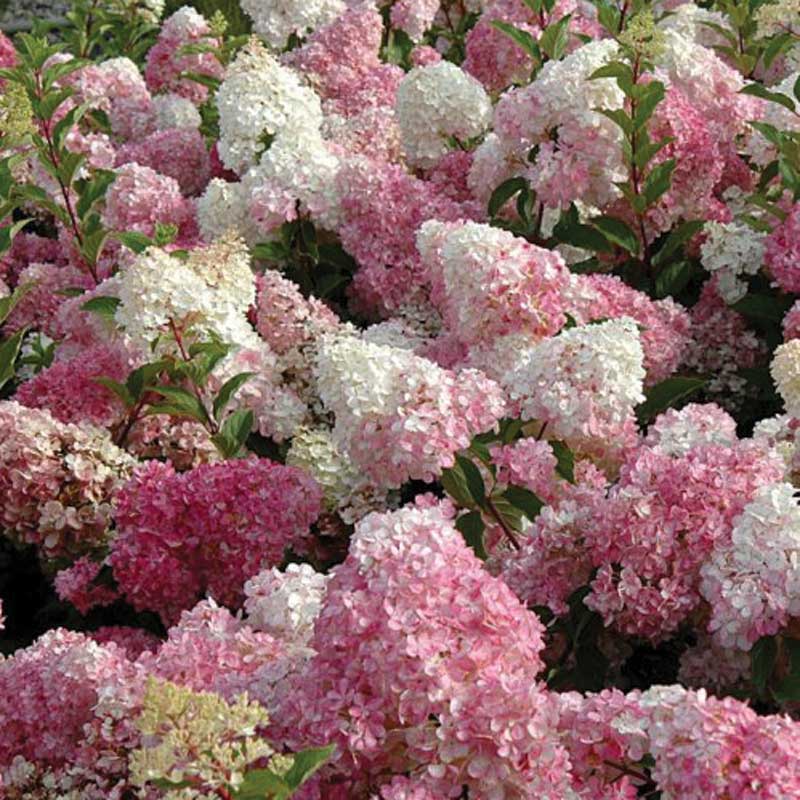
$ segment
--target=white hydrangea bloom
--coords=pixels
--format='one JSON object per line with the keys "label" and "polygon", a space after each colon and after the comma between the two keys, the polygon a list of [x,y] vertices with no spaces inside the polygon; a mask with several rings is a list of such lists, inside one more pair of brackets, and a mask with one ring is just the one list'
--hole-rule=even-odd
{"label": "white hydrangea bloom", "polygon": [[156,95],[153,99],[153,106],[156,116],[156,125],[159,130],[165,130],[173,128],[186,128],[197,129],[201,124],[200,112],[192,101],[174,93]]}
{"label": "white hydrangea bloom", "polygon": [[312,476],[323,489],[326,505],[329,511],[336,512],[345,523],[353,524],[370,512],[387,510],[391,494],[373,484],[338,448],[329,429],[304,427],[296,431],[286,457],[287,465],[298,467]]}
{"label": "white hydrangea bloom", "polygon": [[234,231],[243,237],[248,244],[254,244],[262,238],[249,216],[246,192],[245,188],[241,182],[228,182],[220,178],[215,178],[210,181],[201,197],[197,199],[196,210],[197,222],[203,238],[206,242],[211,242],[230,231]]}
{"label": "white hydrangea bloom", "polygon": [[787,413],[796,418],[800,418],[800,339],[794,339],[779,346],[774,352],[773,358],[770,369],[773,380],[784,402]]}
{"label": "white hydrangea bloom", "polygon": [[562,60],[548,62],[537,77],[538,97],[545,101],[542,111],[546,116],[540,119],[544,130],[554,126],[547,123],[546,115],[556,124],[564,112],[597,121],[593,108],[599,107],[608,109],[621,108],[624,102],[624,95],[614,79],[590,80],[590,76],[598,69],[616,58],[618,54],[618,44],[612,39],[593,40],[579,48]]}
{"label": "white hydrangea bloom", "polygon": [[502,183],[514,175],[518,166],[505,150],[497,134],[491,132],[473,152],[473,157],[467,179],[469,188],[475,198],[487,206],[494,190]]}
{"label": "white hydrangea bloom", "polygon": [[619,428],[629,419],[635,405],[643,401],[644,357],[636,323],[629,318],[623,317],[598,324],[571,328],[518,353],[517,363],[503,378],[502,382],[512,400],[518,401],[523,419],[548,422],[548,435],[558,438],[574,438],[602,437]]}
{"label": "white hydrangea bloom", "polygon": [[265,0],[240,0],[241,9],[252,19],[254,31],[264,38],[269,46],[279,51],[285,47],[290,36],[294,34],[302,38],[317,29],[334,21],[346,8],[347,4],[341,0]]}
{"label": "white hydrangea bloom", "polygon": [[710,47],[727,44],[726,38],[708,25],[715,25],[727,30],[731,30],[728,18],[720,12],[702,8],[693,2],[687,2],[673,9],[659,20],[658,27],[665,31],[674,31],[683,37],[705,47]]}
{"label": "white hydrangea bloom", "polygon": [[420,167],[432,167],[451,149],[447,138],[454,137],[460,140],[472,139],[484,133],[491,124],[492,114],[491,100],[479,82],[451,62],[442,61],[432,65],[414,68],[405,77],[398,87],[396,109],[403,145],[409,164]]}
{"label": "white hydrangea bloom", "polygon": [[709,220],[704,227],[706,239],[701,248],[701,260],[704,267],[710,272],[719,276],[718,288],[723,299],[730,304],[742,298],[747,293],[747,284],[740,276],[757,274],[762,264],[763,259],[765,235],[745,224],[737,223],[720,223]]}
{"label": "white hydrangea bloom", "polygon": [[306,645],[312,637],[314,623],[321,609],[330,576],[317,572],[309,564],[289,564],[283,573],[276,568],[262,571],[244,584],[245,604],[248,625],[255,629],[296,644]]}
{"label": "white hydrangea bloom", "polygon": [[748,650],[760,636],[775,634],[789,618],[800,614],[800,505],[795,497],[795,487],[788,482],[762,487],[735,522],[730,543],[719,548],[701,571],[701,592],[711,605],[712,613],[708,628],[722,646]]}
{"label": "white hydrangea bloom", "polygon": [[198,327],[217,334],[226,342],[241,345],[257,343],[259,339],[248,323],[246,315],[255,298],[254,278],[250,268],[249,254],[243,242],[228,238],[194,251],[185,261],[157,248],[150,248],[136,258],[121,274],[118,289],[120,303],[115,316],[134,346],[146,348],[155,337],[169,328],[171,320],[177,324],[191,321]]}
{"label": "white hydrangea bloom", "polygon": [[243,177],[242,184],[249,217],[258,228],[262,238],[268,236],[284,223],[288,208],[294,214],[295,203],[299,200],[302,211],[309,214],[322,228],[335,229],[339,222],[340,194],[336,180],[340,167],[340,160],[332,152],[317,130],[309,129],[279,134],[262,157],[258,165],[250,169]]}
{"label": "white hydrangea bloom", "polygon": [[[622,157],[622,132],[616,124],[594,109],[601,108],[611,110],[623,108],[625,96],[613,78],[589,80],[594,71],[617,58],[618,45],[612,38],[590,42],[576,49],[562,60],[547,62],[533,83],[522,89],[505,94],[495,109],[494,126],[503,147],[518,163],[518,172],[528,175],[535,190],[545,196],[554,195],[552,183],[561,181],[562,161],[578,158],[587,175],[587,185],[581,187],[580,199],[593,206],[605,207],[621,195],[614,183],[627,179],[627,170]],[[534,168],[527,161],[529,151],[535,144],[542,148]],[[556,131],[559,147],[553,148],[552,135]],[[559,193],[570,195],[569,186]]]}
{"label": "white hydrangea bloom", "polygon": [[663,453],[674,456],[682,456],[698,445],[713,444],[724,446],[731,446],[737,441],[736,422],[726,411],[714,404],[689,404],[680,410],[670,409],[659,415],[649,427],[645,443]]}
{"label": "white hydrangea bloom", "polygon": [[219,151],[223,164],[240,174],[257,162],[258,156],[265,148],[264,137],[273,137],[281,131],[319,131],[323,118],[320,98],[310,89],[302,85],[299,76],[290,69],[281,65],[256,39],[242,49],[228,69],[225,77],[216,94],[220,130]]}
{"label": "white hydrangea bloom", "polygon": [[333,435],[337,443],[348,438],[342,436],[343,429],[350,427],[349,422],[370,414],[389,415],[396,405],[397,381],[406,373],[409,366],[414,364],[414,357],[406,351],[374,344],[364,341],[356,335],[324,336],[320,343],[316,361],[315,370],[318,392],[326,408],[335,414],[338,435]]}

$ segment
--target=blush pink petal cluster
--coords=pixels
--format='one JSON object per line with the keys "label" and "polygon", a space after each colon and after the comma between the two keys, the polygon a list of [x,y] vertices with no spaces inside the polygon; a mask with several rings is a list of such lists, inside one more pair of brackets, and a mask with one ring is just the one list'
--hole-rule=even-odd
{"label": "blush pink petal cluster", "polygon": [[171,465],[150,461],[136,471],[119,495],[115,517],[117,529],[109,560],[120,590],[136,608],[157,611],[165,622],[176,621],[181,611],[192,606],[207,593],[220,602],[238,605],[244,600],[243,583],[263,568],[281,564],[287,548],[300,546],[321,509],[322,492],[315,482],[302,471],[263,459],[251,458],[203,465],[183,473],[176,473]]}

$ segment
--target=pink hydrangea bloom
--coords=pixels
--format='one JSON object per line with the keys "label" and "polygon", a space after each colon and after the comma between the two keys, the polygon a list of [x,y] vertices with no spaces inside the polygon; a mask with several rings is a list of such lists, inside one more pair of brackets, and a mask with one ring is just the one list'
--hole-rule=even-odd
{"label": "pink hydrangea bloom", "polygon": [[135,139],[148,134],[155,128],[156,117],[151,95],[140,72],[129,58],[119,57],[110,59],[99,64],[89,64],[70,77],[70,81],[77,91],[76,100],[87,103],[107,113],[113,134],[122,141]]}
{"label": "pink hydrangea bloom", "polygon": [[704,286],[697,304],[691,309],[692,327],[692,339],[686,351],[682,367],[688,371],[709,375],[710,379],[704,391],[723,407],[732,412],[741,408],[746,399],[746,380],[739,374],[742,368],[754,367],[765,357],[766,346],[747,325],[743,316],[725,304],[716,287],[716,280],[712,278]]}
{"label": "pink hydrangea bloom", "polygon": [[408,507],[392,514],[366,516],[357,526],[347,559],[333,575],[311,645],[318,653],[298,676],[296,689],[289,695],[282,720],[295,742],[335,742],[339,748],[326,772],[363,782],[386,771],[425,773],[432,792],[445,796],[451,787],[465,784],[486,797],[504,793],[552,799],[563,798],[567,779],[565,755],[553,735],[554,715],[535,677],[541,668],[542,627],[534,615],[524,610],[502,581],[489,576],[453,526],[448,507],[432,505],[424,508]]}
{"label": "pink hydrangea bloom", "polygon": [[88,635],[96,642],[102,645],[112,643],[125,653],[130,660],[135,660],[144,653],[154,651],[161,645],[161,640],[153,634],[143,629],[124,626],[102,626]]}
{"label": "pink hydrangea bloom", "polygon": [[672,457],[649,447],[642,447],[625,462],[607,500],[595,503],[592,517],[585,527],[584,538],[598,572],[585,603],[604,617],[605,622],[630,635],[637,635],[659,641],[674,631],[699,604],[699,570],[714,548],[730,540],[734,520],[760,487],[782,479],[785,468],[779,456],[761,441],[742,441],[730,446],[700,443],[684,454]]}
{"label": "pink hydrangea bloom", "polygon": [[183,609],[190,607],[207,592],[221,602],[235,605],[242,602],[244,581],[266,567],[282,563],[285,549],[303,540],[320,510],[322,496],[318,485],[301,470],[276,464],[265,459],[254,458],[202,465],[180,475],[169,465],[151,461],[137,470],[118,496],[116,516],[117,530],[110,559],[119,588],[136,608],[157,611],[167,623],[175,620]]}
{"label": "pink hydrangea bloom", "polygon": [[718,699],[707,695],[705,691],[689,691],[676,687],[656,687],[642,694],[638,704],[646,712],[649,750],[656,762],[651,774],[664,795],[690,800],[722,799],[727,797],[767,800],[800,796],[800,741],[797,735],[797,723],[785,717],[759,715],[743,703],[731,698]]}
{"label": "pink hydrangea bloom", "polygon": [[70,266],[59,266],[47,263],[33,263],[23,269],[18,278],[18,285],[33,284],[32,288],[14,308],[4,324],[4,330],[7,336],[27,326],[53,337],[57,337],[56,315],[59,308],[68,298],[62,292],[67,289],[87,289],[93,282],[88,274]]}
{"label": "pink hydrangea bloom", "polygon": [[310,35],[303,46],[286,54],[283,62],[305,74],[311,84],[324,100],[336,100],[357,92],[363,79],[382,66],[379,56],[383,33],[383,20],[371,2],[353,4],[328,25],[319,28]]}
{"label": "pink hydrangea bloom", "polygon": [[43,237],[32,233],[27,233],[24,229],[15,236],[9,249],[0,258],[0,277],[12,287],[16,285],[23,270],[32,263],[51,263],[63,267],[66,263],[66,258],[57,240]]}
{"label": "pink hydrangea bloom", "polygon": [[675,159],[676,164],[669,189],[648,213],[649,220],[658,231],[667,231],[680,220],[711,219],[721,222],[730,221],[730,211],[715,195],[723,175],[725,160],[720,153],[720,143],[730,141],[716,139],[713,124],[707,117],[705,107],[690,94],[685,93],[675,86],[669,86],[663,100],[657,105],[649,131],[652,141],[658,141],[665,137],[672,137],[672,141],[658,153],[651,163],[651,167],[669,158]]}
{"label": "pink hydrangea bloom", "polygon": [[156,43],[148,52],[145,73],[146,84],[152,92],[171,92],[186,98],[199,105],[208,97],[208,88],[200,83],[181,77],[181,73],[189,72],[222,79],[224,70],[214,53],[181,54],[180,49],[188,45],[201,44],[216,46],[220,43],[211,36],[208,22],[196,11],[189,6],[183,6],[163,23]]}
{"label": "pink hydrangea bloom", "polygon": [[392,5],[390,19],[393,27],[404,31],[415,42],[420,41],[427,30],[432,24],[440,6],[440,0],[400,0]]}
{"label": "pink hydrangea bloom", "polygon": [[597,469],[589,464],[581,467],[577,475],[578,483],[574,486],[563,481],[559,489],[559,500],[552,505],[545,506],[531,525],[524,532],[519,549],[507,549],[496,557],[494,568],[526,607],[548,607],[553,614],[562,615],[568,611],[567,598],[577,589],[589,581],[593,567],[589,552],[585,544],[585,528],[592,524],[592,512],[596,505],[603,502],[607,488],[605,479]]}
{"label": "pink hydrangea bloom", "polygon": [[570,282],[570,276],[560,256],[499,229],[476,223],[448,224],[431,220],[420,227],[417,243],[432,286],[431,299],[441,311],[445,323],[464,343],[471,344],[522,331],[534,338],[554,335],[565,323],[563,296]]}
{"label": "pink hydrangea bloom", "polygon": [[573,773],[573,788],[580,800],[634,800],[639,797],[638,788],[643,782],[624,772],[627,765],[635,772],[634,766],[647,752],[648,740],[643,730],[645,713],[639,708],[637,694],[626,695],[615,689],[608,689],[596,694],[580,695],[574,692],[566,692],[553,697],[559,708],[559,729],[564,735],[564,744],[568,751]]}
{"label": "pink hydrangea bloom", "polygon": [[128,143],[119,149],[115,163],[119,166],[132,162],[148,167],[161,175],[170,177],[176,181],[184,195],[193,196],[201,194],[211,177],[211,168],[209,155],[203,138],[198,130],[190,128],[170,128],[165,130],[154,132],[144,139]]}
{"label": "pink hydrangea bloom", "polygon": [[398,487],[409,479],[432,480],[444,469],[453,465],[455,452],[468,446],[473,436],[494,427],[506,410],[505,400],[499,386],[477,370],[464,370],[459,373],[441,369],[431,362],[399,348],[374,344],[346,336],[325,338],[320,347],[315,372],[319,394],[326,408],[335,415],[334,440],[356,465],[378,486]]}
{"label": "pink hydrangea bloom", "polygon": [[771,234],[765,240],[764,262],[776,284],[786,292],[795,293],[800,292],[800,203],[796,203],[792,207],[786,219],[775,227]]}
{"label": "pink hydrangea bloom", "polygon": [[640,338],[645,358],[644,365],[647,372],[646,385],[652,385],[665,379],[676,370],[684,357],[690,342],[691,321],[687,312],[677,303],[670,298],[652,300],[646,294],[626,285],[619,277],[602,274],[592,274],[575,277],[568,309],[577,321],[584,324],[594,320],[626,316],[635,320],[640,325]]}
{"label": "pink hydrangea bloom", "polygon": [[498,484],[514,485],[526,488],[533,492],[546,503],[551,504],[559,495],[559,479],[556,474],[557,460],[549,443],[531,438],[523,438],[512,444],[504,445],[493,445],[490,449],[492,462],[496,468],[496,480]]}
{"label": "pink hydrangea bloom", "polygon": [[124,382],[131,368],[130,355],[118,346],[99,345],[85,350],[75,357],[55,362],[19,387],[14,399],[25,406],[47,410],[58,421],[68,423],[86,422],[102,427],[109,427],[123,414],[124,408],[120,399],[109,389],[97,382],[97,378],[106,377],[119,382]]}
{"label": "pink hydrangea bloom", "polygon": [[17,539],[37,545],[45,556],[50,557],[84,553],[105,544],[112,508],[112,499],[133,468],[134,460],[113,445],[105,432],[83,425],[63,424],[54,419],[47,411],[27,408],[13,401],[1,401],[0,406],[0,428],[4,432],[0,442],[0,521],[5,529]]}
{"label": "pink hydrangea bloom", "polygon": [[[17,61],[17,56],[16,51],[12,42],[4,33],[0,32],[0,67],[5,68],[9,68],[15,66]],[[0,83],[0,88],[2,88],[3,83]]]}
{"label": "pink hydrangea bloom", "polygon": [[162,175],[149,167],[133,163],[128,163],[118,168],[116,179],[107,192],[103,220],[110,229],[117,231],[135,231],[151,236],[155,233],[156,223],[174,224],[184,231],[193,224],[193,207],[182,195],[179,184],[174,178]]}
{"label": "pink hydrangea bloom", "polygon": [[421,263],[415,240],[416,231],[423,222],[429,219],[455,221],[466,216],[461,205],[438,195],[429,184],[410,175],[401,166],[361,159],[345,165],[337,177],[342,191],[341,207],[343,219],[338,231],[345,249],[358,261],[360,268],[355,277],[352,288],[358,307],[371,316],[383,316],[412,300],[420,291]]}
{"label": "pink hydrangea bloom", "polygon": [[323,333],[335,331],[341,324],[336,314],[320,301],[313,297],[305,299],[298,286],[274,270],[267,270],[256,278],[257,301],[254,313],[254,323],[257,331],[275,353],[283,355],[294,349],[311,344]]}
{"label": "pink hydrangea bloom", "polygon": [[480,81],[490,91],[500,91],[516,81],[522,82],[530,76],[533,64],[528,54],[505,34],[494,27],[492,23],[496,20],[504,22],[528,33],[537,40],[544,27],[568,14],[572,14],[570,27],[577,32],[596,35],[599,31],[596,21],[586,16],[585,4],[578,4],[571,0],[560,0],[549,13],[544,10],[538,17],[522,0],[490,0],[477,22],[467,35],[464,69]]}
{"label": "pink hydrangea bloom", "polygon": [[0,662],[0,716],[3,720],[0,736],[0,768],[7,768],[15,757],[21,756],[41,767],[57,768],[78,760],[84,740],[84,725],[90,722],[101,692],[109,685],[130,682],[138,673],[122,651],[112,644],[100,645],[84,635],[54,628],[29,647]]}
{"label": "pink hydrangea bloom", "polygon": [[678,456],[683,455],[699,444],[709,443],[731,446],[737,441],[736,422],[728,413],[715,404],[688,404],[679,410],[669,409],[658,416],[654,422],[649,426],[645,443],[662,453]]}
{"label": "pink hydrangea bloom", "polygon": [[782,324],[784,337],[784,341],[787,342],[793,339],[800,338],[800,300],[794,302],[794,304],[784,317]]}
{"label": "pink hydrangea bloom", "polygon": [[81,557],[71,566],[58,572],[54,580],[54,587],[60,599],[72,603],[83,616],[94,607],[111,604],[117,600],[120,595],[110,586],[95,582],[103,566],[102,562],[95,561],[87,557]]}
{"label": "pink hydrangea bloom", "polygon": [[244,692],[268,708],[274,708],[286,677],[312,652],[304,648],[297,648],[267,633],[256,631],[232,615],[226,608],[217,606],[213,601],[203,601],[189,611],[183,611],[177,624],[169,629],[167,640],[157,648],[148,648],[139,658],[139,662],[150,674],[199,691],[213,691],[231,700]]}
{"label": "pink hydrangea bloom", "polygon": [[442,55],[433,47],[426,45],[416,45],[412,51],[410,57],[412,65],[416,67],[428,66],[437,63],[442,60]]}

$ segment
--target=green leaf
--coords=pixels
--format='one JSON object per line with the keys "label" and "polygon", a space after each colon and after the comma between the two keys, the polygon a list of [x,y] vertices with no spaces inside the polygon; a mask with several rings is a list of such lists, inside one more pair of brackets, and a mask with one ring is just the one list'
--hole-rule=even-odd
{"label": "green leaf", "polygon": [[10,248],[14,238],[21,229],[31,221],[31,219],[24,219],[11,224],[11,225],[0,228],[0,254],[4,253]]}
{"label": "green leaf", "polygon": [[688,261],[677,261],[667,265],[657,276],[655,282],[655,294],[656,298],[664,298],[670,296],[674,297],[680,293],[688,284],[694,271],[692,263]]}
{"label": "green leaf", "polygon": [[146,387],[148,390],[165,397],[168,402],[151,406],[148,410],[147,414],[167,414],[173,416],[183,416],[192,418],[205,425],[209,420],[207,411],[197,397],[187,390],[180,387],[163,385]]}
{"label": "green leaf", "polygon": [[232,413],[225,421],[219,432],[211,438],[214,443],[225,458],[233,458],[238,456],[252,430],[254,422],[254,415],[252,410],[241,409]]}
{"label": "green leaf", "polygon": [[501,439],[504,444],[509,444],[515,440],[522,430],[524,423],[519,419],[510,419],[502,421],[500,427]]}
{"label": "green leaf", "polygon": [[668,159],[654,167],[649,173],[645,181],[643,193],[648,207],[652,205],[671,187],[672,175],[676,165],[675,159]]}
{"label": "green leaf", "polygon": [[141,233],[132,231],[126,232],[114,232],[114,237],[119,240],[122,244],[135,253],[141,253],[155,244],[154,240],[150,237]]}
{"label": "green leaf", "polygon": [[484,534],[485,526],[481,513],[477,511],[472,511],[459,517],[455,524],[456,528],[461,532],[467,545],[474,551],[476,556],[481,560],[485,561],[488,557],[488,553],[485,548]]}
{"label": "green leaf", "polygon": [[470,492],[468,488],[466,478],[458,463],[456,463],[453,467],[444,469],[440,479],[443,487],[447,493],[459,506],[466,507],[470,507],[474,505]]}
{"label": "green leaf", "polygon": [[21,347],[23,339],[27,331],[27,328],[22,328],[9,338],[0,343],[0,389],[10,380],[12,379],[15,373],[15,363]]}
{"label": "green leaf", "polygon": [[163,360],[146,363],[135,369],[130,373],[126,381],[126,386],[131,395],[134,400],[138,401],[147,385],[151,384],[154,379],[167,367],[167,362]]}
{"label": "green leaf", "polygon": [[769,69],[776,58],[791,47],[793,43],[793,37],[787,32],[778,35],[772,38],[762,54],[763,63],[765,68]]}
{"label": "green leaf", "polygon": [[751,652],[751,667],[753,683],[760,692],[764,691],[771,676],[774,668],[778,650],[775,638],[771,636],[762,636],[753,646]]}
{"label": "green leaf", "polygon": [[509,23],[496,19],[491,21],[492,26],[506,35],[528,54],[534,61],[541,62],[541,51],[534,37],[528,32],[520,29]]}
{"label": "green leaf", "polygon": [[650,83],[644,84],[638,84],[633,87],[633,93],[640,95],[637,99],[635,112],[633,116],[633,124],[635,130],[639,130],[644,127],[652,116],[656,107],[663,99],[665,95],[665,89],[664,84],[658,81],[651,81]]}
{"label": "green leaf", "polygon": [[247,772],[241,785],[233,796],[237,800],[264,800],[268,798],[275,800],[285,800],[291,796],[292,789],[284,779],[268,769],[258,769]]}
{"label": "green leaf", "polygon": [[757,121],[750,121],[749,124],[770,142],[777,147],[781,148],[783,144],[783,134],[776,128],[770,124]]}
{"label": "green leaf", "polygon": [[772,295],[749,293],[730,307],[751,320],[779,325],[782,321],[787,308]]}
{"label": "green leaf", "polygon": [[474,503],[480,507],[484,507],[486,502],[486,491],[484,482],[479,469],[471,460],[456,453],[455,460],[465,477],[466,485]]}
{"label": "green leaf", "polygon": [[760,83],[751,83],[740,90],[740,93],[755,96],[768,101],[779,104],[784,107],[793,112],[795,111],[795,104],[793,100],[787,96],[782,94],[770,91]]}
{"label": "green leaf", "polygon": [[633,230],[624,221],[608,216],[602,216],[591,220],[591,224],[602,233],[611,242],[623,248],[635,256],[639,251],[639,242],[637,237]]}
{"label": "green leaf", "polygon": [[674,406],[707,384],[707,379],[696,377],[675,376],[666,379],[647,390],[645,401],[638,406],[636,410],[638,420],[641,425],[646,424],[662,412]]}
{"label": "green leaf", "polygon": [[89,109],[88,104],[81,104],[70,109],[56,124],[53,128],[52,138],[56,148],[60,151],[63,147],[65,138],[73,127],[79,122],[82,117]]}
{"label": "green leaf", "polygon": [[491,218],[496,217],[499,212],[508,201],[518,193],[524,190],[528,187],[528,183],[526,179],[517,175],[503,182],[493,191],[488,204],[488,213]]}
{"label": "green leaf", "polygon": [[562,213],[553,230],[553,235],[559,242],[595,252],[610,252],[614,249],[605,236],[590,226],[580,222],[575,204],[571,204],[570,208]]}
{"label": "green leaf", "polygon": [[626,136],[631,136],[633,129],[633,121],[624,109],[605,109],[598,107],[593,110],[608,118],[618,125]]}
{"label": "green leaf", "polygon": [[100,384],[113,393],[122,401],[125,406],[129,408],[134,405],[135,401],[126,385],[118,382],[110,378],[104,377],[96,377],[92,379],[95,383]]}
{"label": "green leaf", "polygon": [[86,236],[85,237],[80,251],[87,263],[94,265],[99,259],[106,242],[111,235],[109,231],[101,228]]}
{"label": "green leaf", "polygon": [[92,176],[91,180],[75,183],[80,195],[76,208],[78,214],[80,218],[84,218],[96,203],[105,196],[107,190],[117,177],[115,172],[108,170],[94,170]]}
{"label": "green leaf", "polygon": [[549,443],[557,460],[556,473],[573,485],[575,483],[574,468],[574,455],[569,447],[562,441],[552,439]]}
{"label": "green leaf", "polygon": [[329,760],[335,749],[334,744],[323,747],[306,749],[296,754],[292,766],[284,776],[285,781],[293,791],[299,787]]}
{"label": "green leaf", "polygon": [[642,142],[638,145],[633,161],[637,168],[642,169],[647,165],[658,152],[673,141],[675,137],[665,137],[657,142],[650,142],[646,130],[641,133]]}
{"label": "green leaf", "polygon": [[654,266],[660,266],[666,262],[683,244],[689,240],[703,228],[705,220],[693,220],[682,223],[670,232],[663,244],[652,260]]}
{"label": "green leaf", "polygon": [[222,413],[232,398],[241,386],[256,373],[251,372],[243,372],[234,376],[225,382],[219,391],[213,403],[213,412],[215,420],[219,420]]}
{"label": "green leaf", "polygon": [[283,261],[289,258],[290,252],[288,248],[281,242],[269,242],[256,244],[252,249],[252,255],[254,259],[268,261]]}
{"label": "green leaf", "polygon": [[28,283],[18,286],[10,296],[4,298],[0,298],[0,325],[2,325],[16,306],[35,286],[36,282],[28,282]]}
{"label": "green leaf", "polygon": [[535,493],[524,487],[514,485],[510,485],[502,495],[513,505],[521,510],[530,521],[534,521],[545,504]]}
{"label": "green leaf", "polygon": [[546,27],[539,37],[539,45],[549,58],[554,60],[558,60],[563,56],[567,46],[569,38],[569,26],[571,15],[568,14],[556,22]]}
{"label": "green leaf", "polygon": [[634,83],[634,76],[631,67],[626,63],[619,61],[614,61],[599,68],[589,76],[588,80],[595,80],[605,78],[612,78],[616,79],[619,86],[627,96]]}
{"label": "green leaf", "polygon": [[204,74],[190,71],[181,73],[181,77],[197,83],[210,89],[212,92],[217,90],[221,82],[219,78]]}
{"label": "green leaf", "polygon": [[117,310],[121,303],[119,298],[108,296],[99,296],[89,300],[82,305],[81,309],[88,312],[94,313],[101,317],[110,321],[113,321]]}

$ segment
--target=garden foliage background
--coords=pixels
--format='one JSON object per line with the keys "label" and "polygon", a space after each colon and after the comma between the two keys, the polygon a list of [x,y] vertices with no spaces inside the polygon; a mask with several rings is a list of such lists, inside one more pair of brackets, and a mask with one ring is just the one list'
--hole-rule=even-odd
{"label": "garden foliage background", "polygon": [[796,0],[716,0],[696,3],[596,0],[202,0],[191,6],[160,0],[78,0],[60,24],[34,20],[31,31],[0,42],[0,799],[307,798],[561,800],[800,798],[800,503],[796,494],[800,462],[800,6]]}

